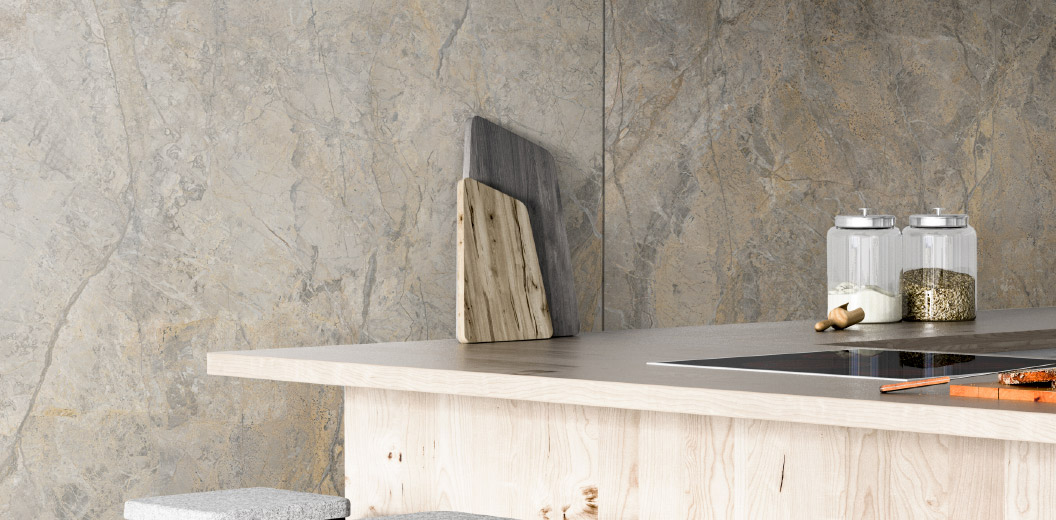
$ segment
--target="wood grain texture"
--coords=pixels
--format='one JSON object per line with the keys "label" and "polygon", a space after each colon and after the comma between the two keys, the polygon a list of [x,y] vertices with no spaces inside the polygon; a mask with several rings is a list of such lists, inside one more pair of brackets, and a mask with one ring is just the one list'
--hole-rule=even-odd
{"label": "wood grain texture", "polygon": [[555,161],[551,153],[542,147],[481,117],[473,117],[466,125],[463,177],[479,181],[519,200],[527,207],[550,310],[554,336],[572,336],[579,332],[579,322],[570,253]]}
{"label": "wood grain texture", "polygon": [[353,517],[448,509],[522,519],[552,519],[863,518],[1042,518],[1056,499],[1050,476],[1056,471],[1054,445],[850,428],[439,395],[350,388],[346,390],[346,494],[353,503]]}
{"label": "wood grain texture", "polygon": [[949,386],[949,393],[951,397],[960,397],[998,400],[999,388],[988,384],[958,384]]}
{"label": "wood grain texture", "polygon": [[1024,442],[1004,442],[1004,457],[1007,462],[1004,473],[1004,484],[1006,499],[1004,503],[1004,517],[1010,519],[1034,520],[1051,519],[1056,508],[1056,496],[1053,492],[1052,478],[1056,471],[1056,445]]}
{"label": "wood grain texture", "polygon": [[458,183],[456,331],[459,342],[466,343],[541,339],[550,338],[553,332],[547,300],[526,206],[516,199],[471,179],[463,179]]}
{"label": "wood grain texture", "polygon": [[1056,382],[1056,368],[1049,368],[1045,369],[1038,369],[1020,370],[998,373],[998,379],[1000,383],[1011,385],[1037,383],[1049,383]]}
{"label": "wood grain texture", "polygon": [[474,401],[450,396],[379,391],[347,388],[346,393],[346,470],[346,496],[353,502],[350,518],[436,510],[449,510],[516,518],[585,519],[596,518],[598,463],[596,455],[599,409],[582,407],[553,407],[540,403],[497,400]]}
{"label": "wood grain texture", "polygon": [[949,385],[950,396],[1012,401],[1023,401],[1039,403],[1056,403],[1056,389],[1050,387],[1041,387],[1025,385],[1008,385],[1000,383],[975,383],[971,384],[959,384]]}

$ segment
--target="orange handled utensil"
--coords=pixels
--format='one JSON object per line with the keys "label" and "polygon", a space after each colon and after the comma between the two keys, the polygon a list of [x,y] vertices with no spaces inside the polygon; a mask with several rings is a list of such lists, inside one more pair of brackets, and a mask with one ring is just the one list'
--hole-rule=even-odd
{"label": "orange handled utensil", "polygon": [[880,387],[880,393],[886,393],[908,389],[939,385],[949,383],[951,380],[997,374],[1004,372],[1017,371],[1052,367],[1056,366],[1056,362],[1047,364],[1014,369],[987,372],[966,374],[951,376],[943,376],[912,380],[896,383],[887,384]]}
{"label": "orange handled utensil", "polygon": [[937,377],[913,380],[897,383],[882,385],[880,388],[881,393],[886,393],[900,390],[945,384],[950,382],[951,377],[947,376],[943,376],[941,377]]}

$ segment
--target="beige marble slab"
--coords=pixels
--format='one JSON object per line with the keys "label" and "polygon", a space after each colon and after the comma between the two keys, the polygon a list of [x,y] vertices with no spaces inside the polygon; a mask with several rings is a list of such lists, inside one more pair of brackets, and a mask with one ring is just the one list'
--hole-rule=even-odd
{"label": "beige marble slab", "polygon": [[462,174],[463,122],[482,114],[553,151],[560,175],[582,328],[600,328],[601,252],[601,2],[597,0],[458,1],[286,0],[143,2],[120,0],[17,0],[0,2],[0,394],[0,518],[120,518],[124,498],[258,485],[335,494],[343,488],[340,391],[326,387],[207,377],[206,350],[427,339],[454,336],[455,184]]}
{"label": "beige marble slab", "polygon": [[611,329],[806,319],[825,313],[825,234],[836,214],[852,214],[864,206],[897,216],[902,227],[909,215],[937,206],[969,214],[979,237],[979,304],[983,308],[1056,306],[1056,256],[1046,252],[1056,240],[1052,217],[1056,212],[1056,54],[1056,3],[1048,0],[944,3],[919,0],[857,4],[852,2],[677,0],[652,1],[645,10],[636,0],[606,2],[605,58],[605,327]]}

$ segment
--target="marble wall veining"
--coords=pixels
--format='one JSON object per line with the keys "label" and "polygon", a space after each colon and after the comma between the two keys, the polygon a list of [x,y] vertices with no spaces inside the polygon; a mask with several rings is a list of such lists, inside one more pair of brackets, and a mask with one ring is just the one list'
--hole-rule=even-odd
{"label": "marble wall veining", "polygon": [[206,351],[451,337],[454,332],[455,184],[461,176],[463,124],[472,115],[484,115],[551,149],[559,165],[584,330],[601,328],[602,10],[601,1],[245,1],[17,0],[0,4],[0,372],[0,518],[118,518],[124,498],[254,485],[341,494],[342,488],[340,393],[335,389],[206,376]]}
{"label": "marble wall veining", "polygon": [[645,3],[623,0],[606,0],[605,53],[605,329],[812,318],[824,315],[825,235],[834,214],[848,214],[865,205],[904,217],[937,206],[969,214],[979,236],[979,301],[982,308],[1056,306],[1056,254],[1056,77],[1056,3],[1049,1],[839,1],[667,0]]}
{"label": "marble wall veining", "polygon": [[776,320],[818,316],[824,305],[824,235],[834,216],[866,205],[904,216],[934,205],[969,213],[979,233],[981,307],[1056,306],[1056,223],[1056,3],[1047,0],[941,1],[590,0],[393,1],[342,0],[250,1],[14,0],[0,4],[0,451],[0,518],[116,518],[127,497],[254,485],[333,493],[342,491],[341,396],[335,389],[206,376],[206,351],[453,337],[455,184],[461,176],[463,122],[480,114],[550,148],[558,160],[583,330]]}

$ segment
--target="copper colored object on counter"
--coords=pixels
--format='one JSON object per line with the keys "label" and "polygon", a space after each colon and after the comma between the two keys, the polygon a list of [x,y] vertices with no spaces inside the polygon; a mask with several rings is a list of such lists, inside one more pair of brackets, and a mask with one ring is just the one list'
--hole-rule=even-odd
{"label": "copper colored object on counter", "polygon": [[988,399],[1021,401],[1042,402],[1052,403],[1056,402],[1056,390],[1051,387],[1044,387],[1016,385],[1007,385],[999,383],[981,383],[979,384],[960,384],[950,385],[950,396]]}
{"label": "copper colored object on counter", "polygon": [[883,385],[880,388],[881,393],[885,393],[902,390],[944,384],[949,383],[951,379],[949,376],[944,376],[940,377],[936,377],[923,379],[919,379],[902,382]]}
{"label": "copper colored object on counter", "polygon": [[[1025,373],[1052,370],[1056,370],[1056,364],[1052,363],[1027,367],[1013,371],[1000,371],[964,374],[951,376],[944,376],[911,380],[903,382],[883,385],[880,388],[881,394],[900,390],[945,384],[953,380],[996,374],[1001,378],[1007,374]],[[951,388],[951,396],[980,397],[994,399],[1033,400],[1038,401],[1038,399],[1029,399],[1022,397],[1012,397],[1015,393],[1011,392],[1005,397],[997,397],[996,391],[993,397],[982,395],[954,394]],[[994,384],[982,384],[980,385],[950,385],[965,387],[980,387]],[[997,384],[998,387],[1016,389],[1014,386]],[[1030,390],[1029,386],[1020,388]]]}
{"label": "copper colored object on counter", "polygon": [[1029,369],[1006,372],[999,374],[999,382],[1006,385],[1032,384],[1039,383],[1049,383],[1056,382],[1056,367],[1052,368],[1040,369]]}

